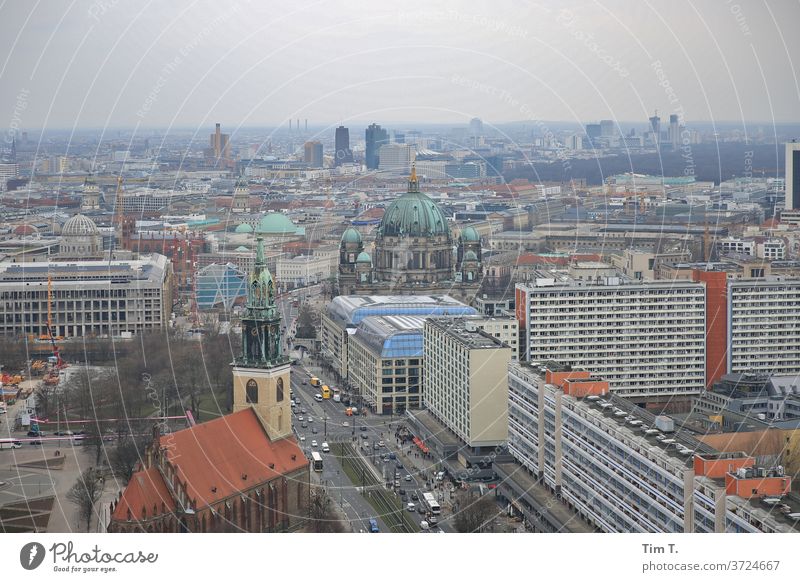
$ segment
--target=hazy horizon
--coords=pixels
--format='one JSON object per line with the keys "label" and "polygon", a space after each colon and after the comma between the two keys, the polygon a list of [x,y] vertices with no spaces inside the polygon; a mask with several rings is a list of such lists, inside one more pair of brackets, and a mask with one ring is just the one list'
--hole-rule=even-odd
{"label": "hazy horizon", "polygon": [[79,0],[69,6],[15,4],[4,7],[1,45],[6,53],[0,72],[4,87],[0,100],[7,119],[22,130],[202,128],[221,122],[232,133],[238,128],[287,126],[289,119],[307,119],[312,127],[364,126],[374,121],[385,126],[461,125],[478,116],[490,127],[552,120],[553,124],[578,124],[604,119],[625,119],[619,124],[643,126],[656,109],[664,121],[674,112],[691,124],[781,125],[799,122],[800,86],[791,56],[800,53],[800,41],[791,26],[800,20],[800,3],[758,6],[680,2],[655,6],[645,2],[632,7],[617,0],[601,3],[440,2],[434,6],[414,0],[395,7],[363,2],[272,2],[267,5],[242,0],[228,4],[181,1],[149,8],[127,0]]}

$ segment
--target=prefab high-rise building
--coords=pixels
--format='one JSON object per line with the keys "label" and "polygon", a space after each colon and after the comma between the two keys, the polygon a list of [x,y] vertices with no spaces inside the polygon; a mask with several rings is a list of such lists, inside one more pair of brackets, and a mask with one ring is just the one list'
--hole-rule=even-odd
{"label": "prefab high-rise building", "polygon": [[680,132],[679,119],[677,114],[671,114],[669,119],[669,123],[668,136],[673,150],[677,150],[680,145]]}
{"label": "prefab high-rise building", "polygon": [[366,128],[365,135],[366,147],[365,156],[367,169],[373,170],[378,169],[379,163],[379,157],[378,153],[381,147],[388,143],[388,132],[379,125],[373,123]]}
{"label": "prefab high-rise building", "polygon": [[786,143],[785,170],[785,209],[790,210],[800,210],[800,143],[794,141]]}

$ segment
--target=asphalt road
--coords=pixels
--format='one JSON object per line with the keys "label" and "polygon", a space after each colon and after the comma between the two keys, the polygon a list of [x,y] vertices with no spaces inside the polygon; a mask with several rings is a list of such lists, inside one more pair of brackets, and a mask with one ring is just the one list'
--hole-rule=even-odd
{"label": "asphalt road", "polygon": [[[310,375],[302,365],[293,366],[291,380],[293,392],[299,403],[293,416],[293,425],[298,438],[305,437],[299,444],[309,454],[314,449],[322,454],[324,470],[322,476],[323,482],[330,484],[329,492],[335,501],[340,502],[349,518],[354,524],[354,530],[359,532],[358,522],[367,531],[369,517],[377,517],[371,507],[356,490],[357,484],[353,484],[342,471],[334,455],[321,453],[322,442],[350,442],[357,446],[366,460],[373,466],[376,474],[382,476],[384,483],[394,483],[396,471],[399,476],[399,488],[405,490],[407,495],[403,501],[404,507],[409,501],[419,506],[419,501],[410,499],[413,491],[420,499],[427,488],[413,469],[405,467],[398,467],[398,460],[383,461],[382,456],[391,452],[398,453],[394,434],[397,421],[392,425],[389,420],[380,416],[348,417],[345,413],[345,406],[330,399],[317,402],[313,397],[319,390],[309,384]],[[425,517],[416,511],[413,514],[415,522],[420,523]],[[385,524],[379,519],[380,531],[389,531]],[[442,522],[441,530],[452,531],[448,524]],[[384,442],[384,447],[374,448],[380,441]],[[318,442],[316,449],[311,446],[312,440]],[[313,420],[308,422],[309,414]]]}

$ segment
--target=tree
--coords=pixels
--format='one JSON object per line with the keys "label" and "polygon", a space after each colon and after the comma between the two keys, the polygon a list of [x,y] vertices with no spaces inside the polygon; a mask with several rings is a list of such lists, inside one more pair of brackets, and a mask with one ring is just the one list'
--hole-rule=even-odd
{"label": "tree", "polygon": [[81,523],[85,521],[87,532],[91,524],[91,519],[94,512],[94,507],[101,495],[104,487],[104,480],[101,474],[95,468],[88,468],[80,475],[75,483],[66,494],[67,499],[77,506],[79,519]]}
{"label": "tree", "polygon": [[490,495],[486,495],[472,498],[469,494],[463,493],[457,496],[456,502],[458,509],[455,514],[454,519],[454,526],[457,531],[461,533],[474,533],[484,531],[491,522],[499,513],[499,509]]}
{"label": "tree", "polygon": [[319,316],[308,304],[304,304],[300,309],[297,320],[296,329],[296,337],[306,339],[315,339],[317,336],[316,328],[319,323]]}
{"label": "tree", "polygon": [[309,519],[306,527],[307,531],[314,533],[340,533],[344,531],[344,527],[336,511],[333,501],[324,489],[316,488],[311,493],[309,502],[308,513]]}
{"label": "tree", "polygon": [[137,465],[143,457],[145,453],[148,441],[145,437],[137,436],[128,436],[119,440],[114,450],[111,455],[111,466],[115,475],[126,483],[130,480]]}

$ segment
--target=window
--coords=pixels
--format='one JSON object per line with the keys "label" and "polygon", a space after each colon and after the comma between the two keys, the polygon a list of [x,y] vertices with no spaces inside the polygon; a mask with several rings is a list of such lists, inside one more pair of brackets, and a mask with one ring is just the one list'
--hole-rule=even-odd
{"label": "window", "polygon": [[276,401],[281,403],[284,399],[284,383],[282,378],[278,378],[276,386]]}
{"label": "window", "polygon": [[252,404],[258,404],[258,383],[253,379],[249,379],[246,385],[246,402]]}

